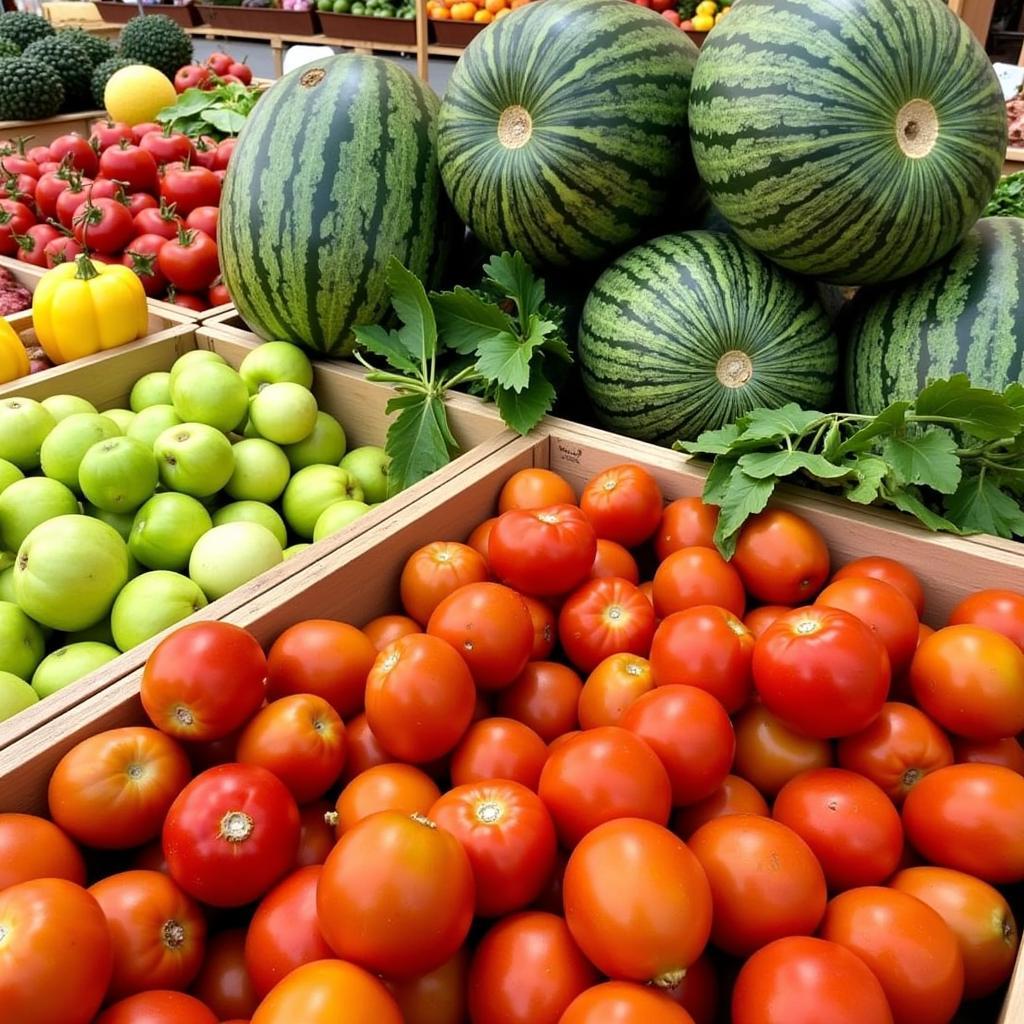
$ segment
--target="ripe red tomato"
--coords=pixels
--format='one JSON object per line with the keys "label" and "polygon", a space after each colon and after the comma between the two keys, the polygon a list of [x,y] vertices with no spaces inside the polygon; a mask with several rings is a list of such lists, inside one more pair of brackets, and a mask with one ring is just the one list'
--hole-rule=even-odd
{"label": "ripe red tomato", "polygon": [[95,176],[98,170],[99,162],[98,155],[87,139],[78,133],[74,132],[59,137],[49,144],[50,159],[59,163],[70,157],[70,165],[84,175]]}
{"label": "ripe red tomato", "polygon": [[[151,131],[140,138],[139,146],[153,156],[158,165],[162,166],[168,164],[191,159],[194,154],[194,150],[191,140],[182,133],[172,131],[169,125],[165,128]],[[190,211],[181,211],[185,213]]]}
{"label": "ripe red tomato", "polygon": [[13,256],[18,250],[19,244],[14,235],[24,235],[36,222],[36,218],[27,205],[12,199],[0,199],[0,255]]}
{"label": "ripe red tomato", "polygon": [[475,914],[484,917],[497,917],[522,909],[536,900],[548,881],[556,861],[557,840],[550,814],[537,794],[518,783],[506,779],[457,786],[440,797],[430,810],[429,817],[459,840],[469,858],[475,881]]}
{"label": "ripe red tomato", "polygon": [[83,886],[86,879],[85,863],[78,849],[61,829],[46,819],[32,815],[17,813],[0,813],[0,890],[38,878],[62,878]]}
{"label": "ripe red tomato", "polygon": [[740,971],[732,997],[732,1024],[830,1024],[893,1024],[893,1016],[880,983],[861,959],[842,946],[816,938],[793,936],[778,940],[754,954]]}
{"label": "ripe red tomato", "polygon": [[832,578],[834,582],[842,579],[867,577],[877,579],[887,583],[899,590],[909,599],[919,617],[923,614],[925,601],[923,587],[915,574],[900,562],[881,556],[869,556],[849,562],[836,571]]}
{"label": "ripe red tomato", "polygon": [[722,817],[735,814],[770,816],[768,805],[757,789],[748,781],[736,775],[729,774],[712,794],[704,799],[678,809],[673,816],[671,829],[683,839],[687,839],[706,822]]}
{"label": "ripe red tomato", "polygon": [[837,746],[840,767],[864,776],[878,786],[898,805],[902,803],[910,789],[928,773],[953,763],[954,755],[948,738],[930,718],[911,705],[888,701],[874,722],[861,732],[844,738]]}
{"label": "ripe red tomato", "polygon": [[580,694],[578,709],[579,723],[584,730],[607,725],[619,725],[630,706],[639,698],[654,688],[654,682],[650,664],[645,658],[629,653],[617,653],[605,658],[589,675]]}
{"label": "ripe red tomato", "polygon": [[295,863],[296,868],[323,864],[335,842],[334,828],[327,823],[326,816],[332,809],[330,804],[324,800],[318,800],[300,808],[300,835],[298,851]]}
{"label": "ripe red tomato", "polygon": [[1024,749],[1016,737],[1007,737],[999,740],[983,741],[956,739],[953,746],[955,759],[959,763],[983,763],[1001,765],[1024,776]]}
{"label": "ripe red tomato", "polygon": [[200,166],[193,166],[187,169],[183,166],[168,166],[162,176],[160,186],[160,196],[168,203],[174,203],[180,216],[186,216],[198,207],[211,206],[219,206],[222,186],[221,180],[216,172]]}
{"label": "ripe red tomato", "polygon": [[391,756],[381,747],[379,742],[369,727],[365,714],[359,714],[346,725],[346,761],[342,779],[344,784],[373,766],[389,763]]}
{"label": "ripe red tomato", "polygon": [[953,733],[977,740],[995,740],[1024,731],[1024,653],[1011,639],[982,626],[963,624],[940,629],[923,641],[914,656],[910,672],[910,683],[916,700],[929,716]]}
{"label": "ripe red tomato", "polygon": [[185,291],[198,292],[209,289],[220,273],[218,252],[216,242],[204,231],[182,230],[177,238],[169,239],[158,255],[158,265],[161,271],[175,288]]}
{"label": "ripe red tomato", "polygon": [[557,637],[557,624],[555,612],[550,606],[535,598],[523,595],[523,600],[531,617],[534,631],[534,641],[530,657],[530,661],[541,661],[549,658],[554,648]]}
{"label": "ripe red tomato", "polygon": [[513,509],[502,514],[491,529],[488,545],[488,560],[496,576],[514,589],[533,596],[550,596],[569,593],[587,578],[596,556],[597,544],[593,527],[580,509],[573,505],[559,504],[531,510]]}
{"label": "ripe red tomato", "polygon": [[238,928],[220,932],[209,940],[206,958],[199,976],[192,989],[193,994],[204,1003],[221,1019],[238,1017],[247,1018],[256,1010],[259,1000],[247,969],[245,958],[245,930]]}
{"label": "ripe red tomato", "polygon": [[736,615],[724,608],[711,605],[698,605],[670,615],[661,622],[654,635],[650,653],[652,672],[656,686],[679,684],[697,687],[710,693],[731,713],[737,712],[748,702],[753,690],[751,667],[754,648],[754,636]]}
{"label": "ripe red tomato", "polygon": [[458,839],[423,817],[383,811],[359,822],[341,838],[324,865],[317,892],[317,910],[322,933],[337,956],[389,976],[412,977],[431,971],[448,961],[464,943],[472,921],[474,901],[474,879],[469,859]]}
{"label": "ripe red tomato", "polygon": [[397,641],[377,656],[366,683],[366,712],[368,725],[384,749],[399,759],[415,763],[429,762],[451,751],[465,732],[473,716],[476,692],[470,671],[458,651],[442,639],[424,634],[413,634]]}
{"label": "ripe red tomato", "polygon": [[907,837],[921,855],[934,864],[967,872],[987,881],[999,884],[1024,880],[1024,777],[1000,766],[981,764],[957,764],[931,773],[917,783],[908,795],[903,807],[903,823]]}
{"label": "ripe red tomato", "polygon": [[964,967],[957,941],[951,930],[934,910],[910,895],[888,888],[870,886],[842,893],[830,902],[821,926],[821,937],[847,948],[865,962],[881,984],[897,1024],[948,1024],[959,1007],[964,987]]}
{"label": "ripe red tomato", "polygon": [[435,782],[424,772],[410,765],[386,763],[371,767],[355,777],[344,788],[337,799],[336,808],[337,816],[336,831],[339,838],[359,822],[373,814],[386,810],[426,816],[441,794]]}
{"label": "ripe red tomato", "polygon": [[827,766],[833,763],[832,746],[828,741],[807,737],[794,732],[761,704],[753,703],[735,722],[736,748],[734,763],[735,773],[753,784],[762,793],[772,797],[792,778],[806,770]]}
{"label": "ripe red tomato", "polygon": [[99,170],[106,178],[125,183],[127,190],[131,192],[156,193],[158,189],[158,169],[156,160],[151,153],[122,139],[119,143],[104,150],[99,159]]}
{"label": "ripe red tomato", "polygon": [[229,764],[207,769],[186,786],[168,811],[163,830],[163,847],[171,877],[189,894],[207,904],[222,907],[241,906],[262,896],[294,863],[299,841],[299,815],[297,805],[285,785],[267,770],[253,765]]}
{"label": "ripe red tomato", "polygon": [[627,549],[622,545],[610,540],[599,538],[597,542],[597,553],[590,574],[590,579],[597,579],[611,577],[617,577],[625,579],[634,585],[640,584],[640,572],[636,561]]}
{"label": "ripe red tomato", "polygon": [[581,495],[580,507],[592,524],[598,537],[609,539],[627,547],[636,547],[651,537],[658,527],[662,517],[663,501],[658,483],[650,473],[642,467],[634,464],[624,464],[607,468],[588,482]]}
{"label": "ripe red tomato", "polygon": [[97,1018],[95,1024],[217,1024],[218,1018],[210,1009],[196,998],[179,991],[165,990],[153,990],[136,994],[120,1001],[109,1007]]}
{"label": "ripe red tomato", "polygon": [[655,554],[658,560],[663,561],[672,553],[683,548],[699,546],[714,548],[714,534],[718,520],[718,506],[705,504],[699,497],[686,497],[675,500],[664,508],[659,526],[653,539]]}
{"label": "ripe red tomato", "polygon": [[953,610],[949,619],[949,625],[971,624],[988,628],[1005,636],[1024,650],[1024,594],[1006,590],[987,589],[975,592],[962,600]]}
{"label": "ripe red tomato", "polygon": [[766,603],[797,605],[808,603],[821,588],[829,574],[830,561],[828,549],[819,531],[807,521],[791,512],[779,509],[769,509],[750,518],[741,529],[732,561],[749,593],[760,601]]}
{"label": "ripe red tomato", "polygon": [[892,888],[915,897],[936,911],[956,937],[964,963],[964,997],[974,999],[990,994],[1006,982],[1012,972],[1019,946],[1020,938],[1014,916],[1002,894],[985,882],[970,875],[946,868],[923,866],[909,868],[898,873],[889,883]]}
{"label": "ripe red tomato", "polygon": [[450,772],[453,785],[458,786],[495,779],[512,780],[534,791],[538,788],[540,774],[548,755],[547,746],[538,734],[527,725],[509,718],[491,717],[472,724],[451,755]]}
{"label": "ripe red tomato", "polygon": [[880,883],[896,870],[903,851],[903,833],[898,812],[886,794],[871,781],[852,772],[834,768],[823,768],[806,772],[789,781],[777,795],[772,816],[795,831],[810,847],[820,862],[830,889],[836,891]]}
{"label": "ripe red tomato", "polygon": [[812,934],[818,926],[827,902],[825,875],[809,845],[793,830],[779,822],[758,815],[736,814],[712,819],[697,829],[689,839],[689,847],[703,868],[711,890],[713,905],[711,940],[719,948],[733,955],[745,956],[775,940],[789,935]]}
{"label": "ripe red tomato", "polygon": [[590,961],[605,975],[625,980],[670,983],[702,954],[711,929],[712,898],[708,882],[697,858],[677,836],[654,823],[633,818],[623,818],[602,824],[587,835],[572,853],[567,864],[564,883],[565,918],[574,939]]}
{"label": "ripe red tomato", "polygon": [[464,946],[459,952],[439,968],[415,978],[395,980],[385,979],[385,983],[399,1007],[405,1024],[464,1024],[467,1019],[467,992],[468,954]]}
{"label": "ripe red tomato", "polygon": [[570,662],[582,672],[591,672],[606,658],[619,653],[646,655],[650,649],[655,627],[654,611],[646,597],[632,584],[626,580],[613,577],[591,580],[582,585],[567,598],[560,611],[558,626],[561,645]]}
{"label": "ripe red tomato", "polygon": [[156,208],[150,207],[142,210],[135,214],[134,219],[135,231],[139,234],[157,234],[169,240],[177,238],[179,232],[183,227],[184,223],[172,207],[170,207],[162,200],[160,206]]}
{"label": "ripe red tomato", "polygon": [[588,730],[572,737],[550,751],[540,779],[539,794],[553,817],[561,842],[570,850],[590,831],[602,823],[621,817],[643,818],[664,826],[668,822],[672,795],[669,775],[653,750],[636,735],[620,727],[609,726]]}
{"label": "ripe red tomato", "polygon": [[786,724],[806,736],[827,739],[850,735],[866,728],[878,716],[887,697],[890,680],[889,660],[884,645],[860,619],[842,610],[816,606],[795,610],[779,618],[755,644],[752,666],[755,685],[763,704]]}
{"label": "ripe red tomato", "polygon": [[433,542],[422,547],[411,555],[403,567],[400,585],[402,605],[409,616],[424,627],[440,602],[464,585],[486,581],[489,575],[486,559],[470,546],[454,542]]}
{"label": "ripe red tomato", "polygon": [[500,514],[512,509],[539,509],[555,505],[567,504],[575,505],[577,501],[575,492],[570,484],[558,474],[543,468],[531,468],[515,472],[504,484],[500,493],[498,507]]}
{"label": "ripe red tomato", "polygon": [[738,616],[743,616],[746,600],[743,586],[738,573],[715,549],[697,546],[675,550],[659,565],[653,580],[654,609],[660,618],[695,606],[714,605],[725,608]]}
{"label": "ripe red tomato", "polygon": [[54,821],[76,841],[102,849],[124,849],[141,845],[158,835],[166,812],[189,779],[191,772],[187,757],[174,741],[153,729],[138,727],[127,727],[99,733],[80,742],[61,759],[51,775],[48,792],[49,812]]}
{"label": "ripe red tomato", "polygon": [[146,663],[141,684],[141,700],[148,717],[162,731],[177,738],[198,741],[219,739],[228,735],[248,720],[266,697],[267,661],[258,643],[249,632],[228,623],[212,621],[187,625],[174,631],[157,646]]}
{"label": "ripe red tomato", "polygon": [[509,687],[501,691],[498,698],[498,713],[530,726],[547,744],[578,727],[578,704],[584,684],[576,672],[564,665],[553,662],[538,661],[528,663],[518,679]]}

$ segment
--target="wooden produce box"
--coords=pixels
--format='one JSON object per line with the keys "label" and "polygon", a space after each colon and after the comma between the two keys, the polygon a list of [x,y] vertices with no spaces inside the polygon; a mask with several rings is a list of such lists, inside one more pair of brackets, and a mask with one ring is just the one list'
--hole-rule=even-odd
{"label": "wooden produce box", "polygon": [[[366,534],[373,535],[375,546],[388,531],[386,524],[408,506],[429,507],[434,489],[453,481],[482,458],[500,450],[515,439],[479,400],[460,395],[447,402],[449,423],[463,453],[443,469],[362,516],[348,528],[320,542],[202,609],[192,619],[224,619],[236,614],[266,589],[277,589],[294,578],[314,578],[320,575],[319,562]],[[124,347],[111,354],[80,361],[59,377],[33,375],[8,393],[39,400],[55,394],[70,393],[87,399],[100,409],[127,407],[131,386],[147,372],[169,370],[179,356],[197,347],[215,350],[236,368],[256,343],[215,337],[186,325],[162,337]],[[349,449],[365,445],[383,445],[390,418],[385,413],[385,406],[393,391],[367,380],[365,371],[348,365],[316,363],[313,390],[321,409],[335,416],[345,428]],[[87,698],[106,689],[114,681],[140,668],[159,639],[155,637],[6,721],[0,723],[0,750],[24,737],[53,735],[53,728],[41,728]]]}
{"label": "wooden produce box", "polygon": [[[33,145],[46,145],[63,135],[76,132],[88,138],[94,121],[106,116],[105,110],[93,110],[59,115],[48,119],[37,121],[0,121],[0,140],[31,136]],[[127,6],[120,4],[112,4],[112,6]]]}

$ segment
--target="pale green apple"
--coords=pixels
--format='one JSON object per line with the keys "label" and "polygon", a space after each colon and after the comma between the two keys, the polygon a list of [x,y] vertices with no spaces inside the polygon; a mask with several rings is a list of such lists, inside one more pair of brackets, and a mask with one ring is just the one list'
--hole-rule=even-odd
{"label": "pale green apple", "polygon": [[226,365],[226,360],[216,352],[206,349],[195,349],[184,354],[178,358],[172,366],[170,373],[172,386],[178,375],[186,369],[195,365],[205,363],[217,363]]}
{"label": "pale green apple", "polygon": [[127,430],[127,436],[139,440],[151,450],[157,438],[163,431],[180,424],[182,420],[171,404],[155,404],[142,410],[137,414]]}
{"label": "pale green apple", "polygon": [[310,543],[304,542],[300,542],[292,545],[286,548],[283,553],[284,559],[287,560],[300,554],[307,549],[312,546]]}
{"label": "pale green apple", "polygon": [[5,721],[36,703],[39,698],[34,689],[22,679],[10,673],[0,671],[0,721]]}
{"label": "pale green apple", "polygon": [[41,523],[61,515],[71,515],[79,512],[78,500],[71,490],[58,481],[43,477],[27,477],[12,484],[0,494],[0,547],[15,553],[31,531]]}
{"label": "pale green apple", "polygon": [[0,493],[2,493],[8,486],[17,481],[24,478],[24,475],[20,469],[12,463],[4,459],[0,459]]}
{"label": "pale green apple", "polygon": [[45,654],[45,639],[41,628],[16,604],[0,600],[0,671],[11,673],[27,681],[31,679],[33,673]]}
{"label": "pale green apple", "polygon": [[88,501],[104,511],[122,513],[133,512],[154,494],[158,480],[157,461],[152,449],[139,440],[125,436],[97,442],[83,456],[79,469],[79,486]]}
{"label": "pale green apple", "polygon": [[215,494],[223,488],[231,477],[234,467],[232,447],[224,433],[209,425],[192,422],[187,422],[168,429],[159,435],[154,445],[154,453],[158,461],[160,481],[166,488],[197,497],[205,497]]}
{"label": "pale green apple", "polygon": [[40,698],[44,698],[85,676],[118,657],[120,653],[115,647],[100,642],[78,642],[61,647],[49,654],[40,662],[31,679],[31,685]]}
{"label": "pale green apple", "polygon": [[369,506],[365,502],[356,500],[343,500],[335,502],[327,507],[318,518],[314,528],[313,537],[314,543],[341,531],[370,510]]}
{"label": "pale green apple", "polygon": [[43,442],[41,453],[41,469],[46,476],[59,481],[72,490],[79,492],[79,471],[81,462],[86,452],[96,443],[122,436],[122,432],[108,416],[94,413],[80,413],[71,415],[58,423]]}
{"label": "pale green apple", "polygon": [[249,397],[245,383],[236,370],[222,363],[206,361],[185,368],[175,376],[171,388],[171,399],[175,410],[183,421],[203,423],[227,433],[239,426],[247,412]]}
{"label": "pale green apple", "polygon": [[271,341],[259,345],[244,358],[239,368],[239,372],[245,382],[251,395],[257,393],[262,387],[272,383],[291,382],[308,389],[312,387],[313,369],[309,359],[301,349],[287,342]]}
{"label": "pale green apple", "polygon": [[88,502],[83,502],[83,513],[100,520],[113,527],[127,544],[134,522],[136,511],[126,512],[113,512],[99,508]]}
{"label": "pale green apple", "polygon": [[193,549],[189,565],[189,575],[203,590],[209,600],[216,600],[283,561],[282,547],[269,529],[259,524],[251,522],[232,522],[213,528],[202,537]]}
{"label": "pale green apple", "polygon": [[47,409],[58,423],[72,415],[83,413],[96,413],[97,409],[90,401],[75,395],[63,394],[48,397],[42,400],[41,404]]}
{"label": "pale green apple", "polygon": [[111,627],[116,645],[122,651],[126,651],[181,621],[206,605],[207,600],[200,586],[187,576],[171,571],[157,570],[144,573],[129,581],[115,600],[111,613]]}
{"label": "pale green apple", "polygon": [[295,444],[307,438],[315,428],[318,408],[315,398],[308,389],[291,382],[267,384],[250,399],[249,410],[250,423],[260,436],[281,445]]}
{"label": "pale green apple", "polygon": [[286,446],[284,450],[293,471],[317,464],[338,465],[345,454],[347,441],[345,432],[338,419],[323,411],[319,411],[312,433],[306,438],[298,443]]}
{"label": "pale green apple", "polygon": [[137,511],[128,543],[131,554],[142,564],[151,569],[185,571],[194,545],[213,525],[209,512],[196,498],[176,492],[163,492],[153,496]]}
{"label": "pale green apple", "polygon": [[102,415],[113,421],[118,428],[119,433],[126,434],[134,419],[136,414],[130,410],[119,408],[103,410]]}
{"label": "pale green apple", "polygon": [[335,466],[315,465],[303,469],[294,474],[285,490],[282,502],[282,510],[286,521],[293,532],[303,539],[312,539],[318,517],[327,507],[335,502],[348,499],[360,501],[364,498],[362,490],[352,473]]}
{"label": "pale green apple", "polygon": [[40,466],[40,451],[45,438],[56,425],[56,421],[52,414],[39,402],[29,398],[15,396],[0,400],[0,457],[12,463],[25,473]]}
{"label": "pale green apple", "polygon": [[378,446],[362,446],[348,452],[340,462],[340,466],[353,474],[359,482],[364,494],[364,500],[368,503],[376,504],[385,501],[388,495],[388,467],[390,461],[384,449]]}
{"label": "pale green apple", "polygon": [[287,542],[287,530],[284,522],[279,513],[268,504],[258,501],[244,500],[225,505],[214,513],[212,519],[214,527],[232,522],[254,522],[265,526],[275,537],[283,549]]}
{"label": "pale green apple", "polygon": [[151,406],[171,403],[171,373],[166,371],[156,371],[147,374],[140,378],[131,389],[129,403],[131,410],[137,413]]}
{"label": "pale green apple", "polygon": [[280,447],[262,438],[246,438],[233,445],[234,471],[225,488],[227,495],[238,500],[251,500],[263,502],[273,502],[282,494],[290,476],[291,468],[287,457]]}

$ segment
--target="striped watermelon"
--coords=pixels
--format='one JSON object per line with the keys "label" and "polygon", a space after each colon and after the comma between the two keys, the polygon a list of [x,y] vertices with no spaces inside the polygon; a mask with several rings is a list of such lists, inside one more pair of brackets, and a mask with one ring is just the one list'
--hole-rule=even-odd
{"label": "striped watermelon", "polygon": [[352,326],[377,322],[390,307],[384,269],[392,254],[430,285],[440,279],[452,220],[436,165],[435,126],[438,101],[431,91],[399,66],[382,58],[346,54],[297,69],[276,83],[257,105],[241,133],[225,184],[219,231],[224,282],[244,319],[263,338],[289,341],[335,357],[353,350]]}
{"label": "striped watermelon", "polygon": [[746,242],[783,266],[818,278],[848,284],[883,282],[909,274],[947,254],[979,217],[999,177],[1006,146],[1006,115],[1000,87],[986,54],[964,24],[939,0],[742,0],[706,39],[693,81],[690,111],[691,140],[698,169],[715,205]]}
{"label": "striped watermelon", "polygon": [[946,378],[955,373],[966,372],[976,386],[1001,390],[1014,381],[1024,382],[1024,219],[995,217],[979,221],[958,248],[938,263],[904,281],[860,290],[843,313],[842,332],[845,336],[847,403],[852,411],[875,414],[892,401],[913,399],[929,380]]}
{"label": "striped watermelon", "polygon": [[686,35],[653,12],[621,0],[548,0],[526,6],[482,32],[466,50],[453,74],[442,103],[438,129],[438,147],[443,181],[458,213],[491,251],[518,249],[535,266],[568,266],[605,257],[641,236],[657,220],[679,213],[698,189],[685,129],[690,82],[699,51]]}
{"label": "striped watermelon", "polygon": [[793,400],[809,408],[821,408],[833,395],[838,361],[838,342],[812,288],[769,263],[731,234],[696,231],[665,236],[637,247],[616,260],[598,279],[584,307],[579,334],[579,356],[583,381],[598,421],[610,428],[633,437],[663,444],[696,437],[701,431],[722,426],[755,407],[777,407]]}

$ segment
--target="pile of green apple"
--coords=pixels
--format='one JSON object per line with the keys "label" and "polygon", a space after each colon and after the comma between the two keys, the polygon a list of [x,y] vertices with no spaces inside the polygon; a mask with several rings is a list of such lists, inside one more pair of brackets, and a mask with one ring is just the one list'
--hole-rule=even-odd
{"label": "pile of green apple", "polygon": [[99,410],[81,397],[61,394],[39,402],[18,396],[0,401],[0,720],[7,718],[174,624],[317,541],[344,528],[387,496],[387,461],[383,448],[368,446],[348,451],[345,430],[335,417],[319,409],[312,391],[313,369],[303,351],[282,341],[253,348],[236,371],[216,352],[200,349],[185,353],[168,372],[151,372],[134,383],[128,409]]}

